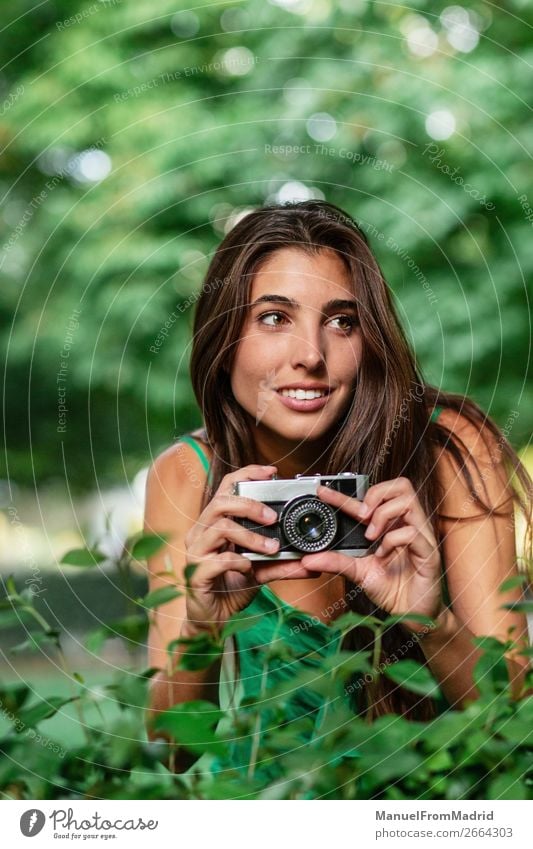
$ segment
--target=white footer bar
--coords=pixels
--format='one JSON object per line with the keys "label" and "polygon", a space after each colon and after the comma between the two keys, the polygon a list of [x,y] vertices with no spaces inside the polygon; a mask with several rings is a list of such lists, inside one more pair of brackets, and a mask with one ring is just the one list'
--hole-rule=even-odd
{"label": "white footer bar", "polygon": [[131,800],[20,801],[5,800],[2,804],[2,845],[9,848],[22,846],[40,849],[69,843],[131,847],[162,847],[204,849],[268,849],[291,846],[316,847],[333,846],[360,849],[372,846],[421,848],[447,846],[457,849],[477,846],[531,848],[533,803],[525,801],[476,801],[466,802],[444,801],[419,802],[329,801],[296,801],[292,805],[284,801],[175,801]]}

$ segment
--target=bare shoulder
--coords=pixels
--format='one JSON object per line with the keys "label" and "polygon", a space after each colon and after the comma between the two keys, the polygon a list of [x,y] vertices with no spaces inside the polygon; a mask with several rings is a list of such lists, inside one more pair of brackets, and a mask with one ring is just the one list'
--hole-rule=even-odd
{"label": "bare shoulder", "polygon": [[159,454],[154,460],[149,468],[146,491],[146,515],[158,523],[157,516],[163,509],[165,516],[173,515],[174,521],[179,520],[179,524],[195,521],[199,515],[206,478],[206,473],[200,458],[192,446],[185,442],[177,441]]}
{"label": "bare shoulder", "polygon": [[486,424],[475,423],[465,415],[450,408],[443,408],[438,418],[438,422],[463,442],[468,453],[481,461],[493,462],[495,458],[495,452],[501,453],[501,443]]}
{"label": "bare shoulder", "polygon": [[512,492],[509,486],[509,476],[504,462],[503,445],[503,436],[497,437],[486,424],[473,422],[465,415],[449,408],[444,408],[439,416],[438,421],[450,434],[450,440],[454,442],[459,452],[460,460],[442,446],[437,446],[436,461],[436,471],[444,493],[442,512],[447,515],[464,517],[479,515],[479,508],[471,494],[471,489],[467,479],[470,475],[472,485],[481,498],[492,506],[502,510],[506,505],[510,510]]}

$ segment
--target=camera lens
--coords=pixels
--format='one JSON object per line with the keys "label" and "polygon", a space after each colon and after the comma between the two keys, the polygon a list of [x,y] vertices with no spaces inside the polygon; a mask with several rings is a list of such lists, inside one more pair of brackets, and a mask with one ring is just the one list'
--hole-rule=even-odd
{"label": "camera lens", "polygon": [[324,535],[327,525],[323,517],[314,512],[310,512],[305,514],[297,521],[296,526],[297,530],[301,537],[310,541],[317,541]]}
{"label": "camera lens", "polygon": [[302,496],[287,503],[280,518],[281,527],[286,538],[295,549],[304,552],[315,552],[325,550],[332,544],[337,532],[337,522],[335,514],[330,506],[314,498],[307,496]]}

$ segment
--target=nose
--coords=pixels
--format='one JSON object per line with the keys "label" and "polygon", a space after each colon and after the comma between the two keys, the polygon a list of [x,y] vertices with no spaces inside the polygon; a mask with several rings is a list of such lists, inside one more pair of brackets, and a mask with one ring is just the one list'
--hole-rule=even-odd
{"label": "nose", "polygon": [[323,342],[320,331],[310,328],[306,329],[302,328],[293,334],[292,339],[291,364],[294,369],[302,366],[309,371],[316,371],[325,365],[326,357]]}

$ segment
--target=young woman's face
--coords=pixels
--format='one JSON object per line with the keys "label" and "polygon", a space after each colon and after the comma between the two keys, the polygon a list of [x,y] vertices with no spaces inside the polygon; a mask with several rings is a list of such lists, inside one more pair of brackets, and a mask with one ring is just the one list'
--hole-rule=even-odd
{"label": "young woman's face", "polygon": [[[337,424],[352,402],[362,347],[356,300],[349,274],[342,261],[334,251],[325,248],[313,256],[295,248],[283,248],[271,254],[254,277],[247,316],[238,345],[231,375],[232,391],[237,401],[253,420],[259,431],[268,430],[271,436],[299,443],[309,440],[318,440]],[[289,394],[286,387],[294,387]]]}

